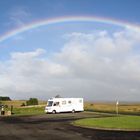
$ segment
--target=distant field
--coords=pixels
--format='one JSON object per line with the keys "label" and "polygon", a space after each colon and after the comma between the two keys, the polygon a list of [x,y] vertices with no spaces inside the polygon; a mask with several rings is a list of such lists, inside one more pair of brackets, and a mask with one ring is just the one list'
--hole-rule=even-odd
{"label": "distant field", "polygon": [[130,116],[124,115],[122,116],[115,117],[95,118],[83,119],[75,121],[74,124],[78,125],[79,126],[91,127],[101,129],[101,128],[105,129],[103,128],[108,129],[117,129],[132,130],[140,130],[140,116]]}
{"label": "distant field", "polygon": [[[12,104],[12,106],[17,108],[18,106],[18,108],[21,107],[21,106],[23,103],[26,104],[26,100],[14,100],[10,101],[1,101],[2,104],[7,105],[10,107]],[[47,101],[39,101],[39,105],[46,105]]]}
{"label": "distant field", "polygon": [[[85,102],[84,109],[85,107],[85,110],[93,111],[102,112],[106,112],[115,113],[116,109],[116,104],[114,103],[99,103]],[[140,103],[120,103],[119,106],[119,112],[121,113],[140,114]]]}
{"label": "distant field", "polygon": [[12,105],[14,107],[20,107],[24,102],[26,105],[26,101],[24,100],[15,100],[11,101],[1,101],[2,104],[7,105],[10,107]]}

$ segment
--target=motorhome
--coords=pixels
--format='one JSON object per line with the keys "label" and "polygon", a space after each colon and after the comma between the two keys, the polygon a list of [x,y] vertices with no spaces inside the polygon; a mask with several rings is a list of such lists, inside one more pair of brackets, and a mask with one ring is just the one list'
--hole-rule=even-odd
{"label": "motorhome", "polygon": [[48,113],[54,113],[52,114],[63,112],[70,112],[74,113],[75,112],[79,112],[84,111],[84,107],[83,98],[52,98],[48,100],[47,105],[45,108],[45,112]]}

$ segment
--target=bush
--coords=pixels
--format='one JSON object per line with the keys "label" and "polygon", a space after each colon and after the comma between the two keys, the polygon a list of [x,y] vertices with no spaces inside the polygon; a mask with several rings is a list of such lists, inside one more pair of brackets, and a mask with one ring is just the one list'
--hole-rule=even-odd
{"label": "bush", "polygon": [[24,102],[23,104],[22,102],[21,107],[26,106]]}
{"label": "bush", "polygon": [[32,105],[38,105],[38,99],[36,98],[30,98],[27,102],[26,100],[26,104],[27,106]]}
{"label": "bush", "polygon": [[8,108],[8,105],[4,105],[5,108]]}

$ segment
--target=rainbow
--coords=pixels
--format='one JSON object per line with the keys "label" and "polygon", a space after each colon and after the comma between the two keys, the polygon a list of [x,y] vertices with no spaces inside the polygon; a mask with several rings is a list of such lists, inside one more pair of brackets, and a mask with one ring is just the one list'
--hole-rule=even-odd
{"label": "rainbow", "polygon": [[127,22],[115,20],[113,19],[97,17],[89,16],[70,16],[72,17],[68,16],[70,17],[58,17],[40,20],[35,21],[31,23],[18,28],[12,30],[0,36],[0,42],[2,42],[14,36],[29,30],[43,26],[47,26],[48,25],[60,23],[73,22],[79,21],[84,22],[82,21],[87,22],[95,22],[104,23],[108,24],[115,25],[122,27],[130,27],[130,28],[140,32],[140,27],[139,25],[135,25]]}

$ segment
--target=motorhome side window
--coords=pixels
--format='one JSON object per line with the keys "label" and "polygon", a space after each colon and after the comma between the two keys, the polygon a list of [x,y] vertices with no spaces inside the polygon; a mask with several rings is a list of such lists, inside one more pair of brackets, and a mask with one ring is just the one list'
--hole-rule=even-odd
{"label": "motorhome side window", "polygon": [[65,105],[66,103],[65,99],[63,102],[62,100],[62,105]]}
{"label": "motorhome side window", "polygon": [[69,99],[68,103],[71,104],[72,103]]}
{"label": "motorhome side window", "polygon": [[59,102],[54,102],[53,106],[58,106],[59,104]]}

